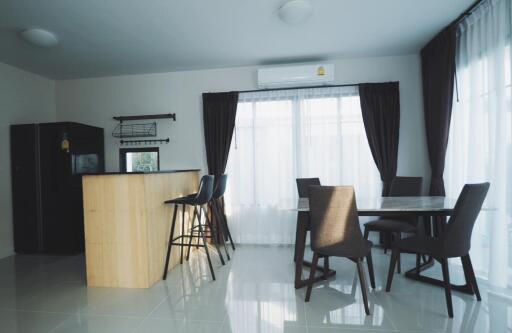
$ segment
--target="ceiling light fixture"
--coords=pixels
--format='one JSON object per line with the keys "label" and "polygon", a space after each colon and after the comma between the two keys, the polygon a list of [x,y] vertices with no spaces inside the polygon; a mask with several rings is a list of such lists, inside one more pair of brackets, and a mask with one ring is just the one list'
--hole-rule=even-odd
{"label": "ceiling light fixture", "polygon": [[46,30],[40,29],[28,29],[21,32],[21,37],[26,41],[34,45],[41,47],[45,47],[45,48],[54,46],[58,44],[58,40],[57,36],[53,33]]}
{"label": "ceiling light fixture", "polygon": [[313,11],[313,8],[310,1],[304,0],[292,0],[285,3],[279,8],[278,13],[280,19],[284,22],[290,24],[298,24],[306,22],[311,16]]}

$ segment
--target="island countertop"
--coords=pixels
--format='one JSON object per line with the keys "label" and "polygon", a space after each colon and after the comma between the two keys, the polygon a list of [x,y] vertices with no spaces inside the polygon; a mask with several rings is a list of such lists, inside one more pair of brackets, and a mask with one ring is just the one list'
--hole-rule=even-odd
{"label": "island countertop", "polygon": [[149,174],[170,173],[190,172],[199,171],[202,169],[172,169],[170,170],[163,170],[146,172],[142,171],[130,172],[112,172],[92,173],[82,174],[82,176],[92,176],[111,175],[130,175],[135,174],[133,175],[142,174]]}

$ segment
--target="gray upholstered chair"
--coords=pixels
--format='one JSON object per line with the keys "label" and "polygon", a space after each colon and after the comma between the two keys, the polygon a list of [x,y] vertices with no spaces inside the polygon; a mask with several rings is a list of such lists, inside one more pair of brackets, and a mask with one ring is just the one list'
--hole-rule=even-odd
{"label": "gray upholstered chair", "polygon": [[393,275],[394,267],[401,252],[416,254],[416,274],[419,274],[419,255],[429,255],[442,264],[443,282],[449,317],[453,317],[452,301],[451,296],[451,288],[448,265],[448,258],[460,257],[462,262],[467,285],[469,286],[476,295],[478,301],[482,300],[481,299],[476,279],[471,262],[469,254],[471,243],[471,236],[474,224],[480,211],[488,191],[490,183],[483,183],[479,184],[466,184],[463,189],[457,201],[452,215],[448,222],[442,229],[441,235],[437,238],[415,236],[403,239],[394,243],[388,275],[386,291],[390,291]]}
{"label": "gray upholstered chair", "polygon": [[[368,239],[370,231],[374,231],[383,232],[390,244],[393,237],[397,240],[401,239],[401,233],[416,233],[417,229],[417,218],[413,217],[385,217],[365,223],[364,228],[364,238]],[[406,196],[421,196],[422,181],[423,181],[421,177],[404,177],[398,176],[392,182],[389,195],[395,197]],[[401,269],[400,258],[398,259],[397,272],[400,273]],[[385,241],[384,245],[385,247],[384,251],[386,254],[387,245]]]}
{"label": "gray upholstered chair", "polygon": [[371,252],[372,243],[364,239],[360,228],[356,205],[354,188],[350,186],[340,186],[336,187],[326,186],[310,186],[309,191],[311,234],[311,248],[314,253],[306,295],[306,303],[310,298],[317,265],[320,257],[330,256],[345,257],[356,263],[363,297],[366,315],[370,314],[367,295],[367,288],[363,266],[363,261],[366,256],[372,289],[376,288],[375,284]]}

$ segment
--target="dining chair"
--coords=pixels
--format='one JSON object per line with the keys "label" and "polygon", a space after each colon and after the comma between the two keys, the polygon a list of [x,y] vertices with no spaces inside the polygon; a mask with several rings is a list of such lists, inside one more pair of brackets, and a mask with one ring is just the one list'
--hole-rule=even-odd
{"label": "dining chair", "polygon": [[[385,240],[393,241],[393,236],[395,240],[401,239],[401,233],[417,233],[417,228],[418,218],[416,217],[391,216],[371,221],[364,224],[364,238],[368,239],[370,231],[376,231],[384,233],[385,237]],[[394,178],[391,184],[389,196],[398,197],[409,196],[420,196],[423,181],[422,177],[407,177],[399,176]],[[400,257],[397,266],[397,272],[401,273],[401,268]],[[384,241],[384,252],[385,254],[388,246]]]}
{"label": "dining chair", "polygon": [[386,292],[390,292],[394,268],[400,253],[412,253],[416,254],[416,273],[418,276],[420,272],[419,265],[419,259],[420,255],[426,255],[430,256],[439,262],[442,266],[443,284],[444,289],[449,318],[453,318],[453,312],[451,294],[451,288],[448,264],[448,258],[453,258],[460,257],[462,262],[466,283],[472,290],[479,302],[481,299],[477,282],[471,262],[469,252],[471,245],[471,236],[474,225],[482,206],[488,191],[490,184],[489,182],[477,184],[466,184],[463,188],[456,203],[451,217],[446,225],[442,229],[440,236],[435,238],[418,235],[400,240],[393,244],[392,254],[389,269],[386,287]]}
{"label": "dining chair", "polygon": [[[297,215],[296,235],[294,257],[294,263],[297,258],[297,251],[301,251],[299,244],[305,243],[307,233],[310,229],[309,224],[310,217],[309,216],[309,212],[303,212],[299,211]],[[321,185],[320,178],[297,178],[296,181],[298,194],[299,198],[309,198],[309,186]],[[300,235],[299,229],[301,224],[305,227],[306,233],[303,236],[304,239],[299,239]],[[328,266],[327,261],[324,265]]]}
{"label": "dining chair", "polygon": [[363,265],[364,258],[366,258],[370,277],[371,287],[375,290],[375,280],[371,253],[372,243],[363,238],[360,228],[356,205],[354,188],[350,186],[310,186],[309,190],[311,238],[311,248],[313,252],[313,257],[305,301],[309,302],[311,294],[316,270],[319,258],[329,256],[343,257],[355,262],[359,277],[366,315],[370,315],[368,303],[367,288]]}

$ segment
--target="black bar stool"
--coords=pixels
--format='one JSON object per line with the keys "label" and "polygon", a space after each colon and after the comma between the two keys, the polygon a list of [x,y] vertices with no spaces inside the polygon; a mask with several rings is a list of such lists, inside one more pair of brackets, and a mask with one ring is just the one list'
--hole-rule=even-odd
{"label": "black bar stool", "polygon": [[211,203],[212,209],[218,219],[221,230],[225,241],[229,240],[233,250],[235,250],[235,246],[228,226],[227,219],[224,213],[224,207],[222,199],[225,193],[227,181],[227,176],[228,175],[225,174],[215,177],[215,189],[212,198]]}
{"label": "black bar stool", "polygon": [[[216,235],[216,229],[210,222],[203,206],[211,200],[213,192],[214,177],[206,175],[201,178],[198,192],[194,195],[177,198],[165,201],[166,204],[175,204],[172,223],[170,234],[163,277],[164,281],[167,276],[169,262],[171,253],[171,249],[173,245],[180,246],[181,250],[180,263],[183,263],[183,247],[188,246],[187,261],[189,258],[190,248],[192,246],[192,239],[197,237],[198,243],[194,246],[199,247],[204,247],[213,281],[215,277],[206,239],[211,237],[215,246],[221,262],[224,266],[224,260],[215,237],[206,236],[203,228],[205,225],[201,224],[201,211],[205,211],[205,215],[208,225],[211,229],[212,233]],[[185,211],[187,205],[192,206],[194,210],[192,221],[192,225],[188,233],[185,233],[184,217]],[[178,208],[180,204],[182,207],[182,235],[175,238],[174,233]],[[188,244],[183,240],[188,237]],[[199,222],[195,226],[196,217]],[[199,243],[202,239],[202,244]],[[197,208],[199,205],[199,211]]]}

